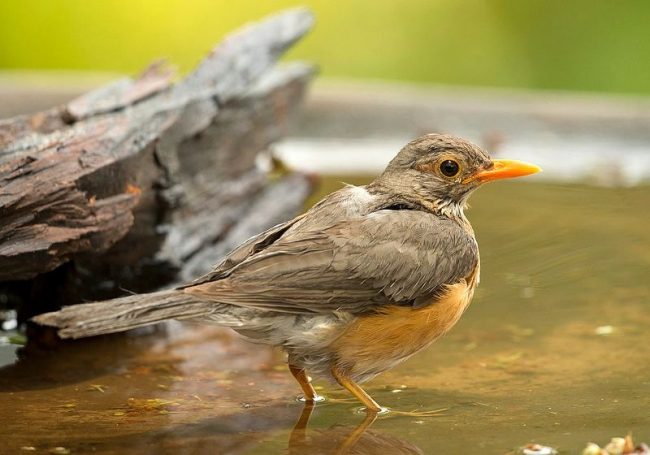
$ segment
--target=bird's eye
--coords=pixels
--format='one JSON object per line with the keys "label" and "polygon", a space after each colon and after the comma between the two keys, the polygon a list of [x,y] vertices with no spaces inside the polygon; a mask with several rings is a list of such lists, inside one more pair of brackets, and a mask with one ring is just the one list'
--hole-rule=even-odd
{"label": "bird's eye", "polygon": [[459,174],[460,168],[459,164],[456,161],[452,160],[444,160],[440,165],[440,171],[444,176],[449,177],[454,177]]}

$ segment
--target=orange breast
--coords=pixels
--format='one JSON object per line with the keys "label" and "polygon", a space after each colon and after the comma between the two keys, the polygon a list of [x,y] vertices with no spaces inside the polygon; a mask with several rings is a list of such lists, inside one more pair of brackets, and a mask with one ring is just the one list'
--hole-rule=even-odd
{"label": "orange breast", "polygon": [[338,367],[357,380],[362,381],[390,368],[425,347],[449,330],[458,320],[470,302],[477,281],[475,277],[478,273],[474,273],[468,279],[451,286],[445,295],[425,307],[416,309],[403,306],[393,306],[387,307],[379,313],[360,317],[350,324],[331,346],[336,354]]}

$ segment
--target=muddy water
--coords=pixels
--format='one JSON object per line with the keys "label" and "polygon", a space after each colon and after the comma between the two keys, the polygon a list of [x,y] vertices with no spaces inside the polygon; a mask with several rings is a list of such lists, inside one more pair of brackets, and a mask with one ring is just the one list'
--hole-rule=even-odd
{"label": "muddy water", "polygon": [[[414,414],[381,416],[367,428],[355,402],[329,384],[315,381],[329,401],[317,405],[303,430],[308,411],[294,399],[298,392],[278,352],[245,342],[225,329],[174,323],[141,336],[129,334],[65,344],[49,349],[25,349],[14,362],[11,347],[1,347],[6,364],[0,371],[0,453],[90,453],[105,454],[180,453],[205,454],[334,453],[349,449],[356,454],[469,453],[503,454],[530,441],[557,447],[562,453],[578,453],[588,440],[602,443],[631,430],[639,440],[650,439],[650,188],[606,189],[581,186],[508,182],[487,187],[473,198],[470,215],[482,249],[482,283],[468,312],[448,336],[397,368],[367,384],[367,389],[382,405]],[[443,409],[436,417],[422,417],[420,411]],[[338,184],[326,179],[323,192]]]}

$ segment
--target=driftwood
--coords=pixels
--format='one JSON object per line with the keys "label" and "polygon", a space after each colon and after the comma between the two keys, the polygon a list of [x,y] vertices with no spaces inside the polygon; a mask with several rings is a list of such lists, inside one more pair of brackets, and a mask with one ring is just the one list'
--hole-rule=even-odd
{"label": "driftwood", "polygon": [[29,116],[21,116],[0,122],[0,305],[19,307],[22,318],[76,302],[113,297],[128,291],[143,292],[193,278],[203,273],[232,247],[250,236],[295,214],[311,191],[312,181],[305,175],[285,172],[275,176],[255,163],[284,132],[290,115],[300,102],[314,69],[306,64],[275,65],[278,57],[310,28],[313,18],[307,10],[290,10],[244,28],[226,38],[188,77],[172,85],[173,73],[162,63],[156,63],[135,79],[125,79],[82,96],[63,106]]}

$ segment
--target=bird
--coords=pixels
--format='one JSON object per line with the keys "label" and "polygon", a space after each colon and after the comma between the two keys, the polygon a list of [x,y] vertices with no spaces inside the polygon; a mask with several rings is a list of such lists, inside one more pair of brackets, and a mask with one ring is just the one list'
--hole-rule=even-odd
{"label": "bird", "polygon": [[34,317],[36,323],[56,327],[61,338],[76,338],[122,331],[170,319],[196,321],[230,327],[251,341],[280,347],[286,352],[288,368],[300,386],[307,402],[320,401],[309,375],[327,378],[348,390],[371,414],[385,411],[360,385],[407,359],[453,328],[471,301],[480,276],[479,250],[474,232],[464,212],[470,195],[486,182],[538,173],[541,168],[516,160],[492,159],[482,148],[462,138],[445,134],[426,134],[407,143],[374,181],[364,186],[347,185],[330,194],[302,214],[253,237],[237,247],[206,275],[175,289],[67,307]]}

